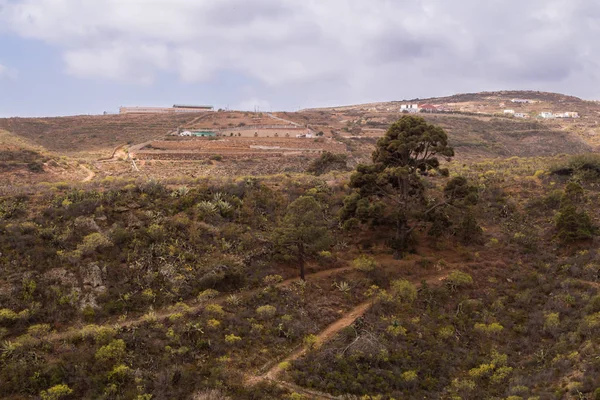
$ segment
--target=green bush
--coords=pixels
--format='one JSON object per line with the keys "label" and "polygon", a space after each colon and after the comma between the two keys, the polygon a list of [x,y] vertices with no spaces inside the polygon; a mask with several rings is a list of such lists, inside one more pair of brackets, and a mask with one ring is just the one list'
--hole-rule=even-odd
{"label": "green bush", "polygon": [[276,313],[277,311],[276,307],[275,307],[271,305],[263,305],[265,306],[261,306],[256,309],[256,313],[263,318],[269,318],[273,317]]}
{"label": "green bush", "polygon": [[353,261],[353,267],[358,270],[364,272],[368,272],[372,271],[379,266],[375,258],[365,255],[361,255]]}
{"label": "green bush", "polygon": [[600,177],[600,155],[591,153],[589,154],[575,155],[570,157],[565,163],[555,165],[550,168],[551,173],[556,175],[577,176],[583,180],[592,180]]}
{"label": "green bush", "polygon": [[41,392],[40,396],[42,400],[58,400],[63,399],[72,394],[73,390],[69,386],[65,384],[59,384]]}
{"label": "green bush", "polygon": [[557,231],[557,236],[559,240],[567,243],[590,239],[594,237],[596,230],[592,223],[591,219],[588,214],[584,211],[579,212],[573,204],[567,201],[562,205],[560,210],[555,217],[555,223]]}
{"label": "green bush", "polygon": [[95,357],[98,361],[105,362],[111,361],[115,362],[119,362],[124,358],[126,350],[126,346],[125,342],[121,339],[111,341],[108,345],[103,346],[96,351]]}
{"label": "green bush", "polygon": [[307,168],[307,172],[318,176],[334,170],[339,170],[344,171],[348,170],[347,163],[347,155],[343,154],[336,154],[329,152],[325,151],[320,157],[312,161]]}
{"label": "green bush", "polygon": [[417,297],[417,289],[415,285],[410,282],[406,280],[394,280],[391,285],[392,290],[397,298],[401,301],[407,303],[412,303]]}
{"label": "green bush", "polygon": [[94,232],[84,237],[83,242],[77,246],[77,250],[83,255],[88,255],[102,248],[112,246],[112,241],[102,234],[97,232]]}
{"label": "green bush", "polygon": [[0,310],[0,323],[8,322],[9,323],[16,321],[19,317],[17,313],[9,309],[3,308],[1,309]]}
{"label": "green bush", "polygon": [[473,278],[468,274],[464,272],[460,271],[452,271],[448,276],[446,280],[446,284],[450,289],[454,290],[461,287],[471,286],[473,283]]}
{"label": "green bush", "polygon": [[243,339],[241,337],[237,336],[234,334],[230,334],[225,336],[225,342],[229,344],[234,344],[239,342]]}

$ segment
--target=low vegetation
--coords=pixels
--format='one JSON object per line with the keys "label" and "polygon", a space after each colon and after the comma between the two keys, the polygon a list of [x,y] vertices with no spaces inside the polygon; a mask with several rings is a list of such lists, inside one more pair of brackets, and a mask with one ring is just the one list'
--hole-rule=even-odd
{"label": "low vegetation", "polygon": [[[600,187],[594,172],[594,157],[513,158],[455,163],[446,131],[420,118],[407,115],[391,127],[376,146],[374,156],[349,173],[328,166],[329,156],[323,156],[313,175],[288,174],[266,177],[207,178],[164,181],[112,179],[85,184],[65,183],[40,185],[33,191],[2,195],[0,204],[0,398],[80,399],[292,399],[309,398],[304,389],[358,399],[442,398],[455,399],[593,399],[600,390],[600,270],[598,240]],[[278,374],[272,381],[263,377],[274,369]],[[567,174],[555,165],[571,166]]]}

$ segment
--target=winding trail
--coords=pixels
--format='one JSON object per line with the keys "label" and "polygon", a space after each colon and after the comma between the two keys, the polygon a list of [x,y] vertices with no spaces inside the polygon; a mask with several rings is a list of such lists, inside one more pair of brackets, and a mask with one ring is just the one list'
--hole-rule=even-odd
{"label": "winding trail", "polygon": [[96,175],[96,173],[94,172],[88,167],[84,165],[80,165],[81,169],[84,169],[82,170],[86,171],[87,175],[83,180],[82,178],[81,182],[90,182]]}
{"label": "winding trail", "polygon": [[[124,329],[143,324],[148,319],[148,314],[121,321],[109,321],[97,326],[102,327],[110,327],[119,330]],[[84,327],[80,326],[64,331],[58,332],[51,334],[47,337],[48,341],[52,342],[71,339],[78,336],[80,329]],[[306,279],[312,279],[330,276],[342,272],[350,271],[352,267],[342,267],[333,269],[320,271],[315,273],[306,275]],[[152,312],[153,317],[159,320],[167,318],[174,314],[180,313],[181,310],[173,306],[169,306]],[[206,302],[200,302],[186,309],[187,314],[201,311],[205,306]],[[227,293],[209,300],[210,303],[223,304],[231,293]],[[288,279],[274,286],[279,287],[285,287],[300,280],[300,277]],[[264,289],[262,288],[257,288],[243,293],[241,297],[249,297]]]}
{"label": "winding trail", "polygon": [[[264,374],[258,376],[254,375],[247,378],[247,384],[254,385],[264,381],[270,381],[276,384],[296,391],[300,390],[317,398],[334,399],[338,398],[327,394],[305,389],[284,381],[278,379],[279,374],[283,371],[281,364],[285,362],[291,362],[306,354],[309,349],[307,346],[302,346],[284,359],[278,362]],[[321,345],[327,342],[342,330],[351,325],[360,317],[364,315],[372,306],[374,302],[370,300],[360,304],[348,312],[341,318],[330,325],[317,335],[317,344]],[[431,285],[438,284],[446,278],[447,274],[445,273],[426,277],[425,282]],[[416,285],[421,282],[423,277],[420,277],[417,283],[414,278],[411,282]]]}

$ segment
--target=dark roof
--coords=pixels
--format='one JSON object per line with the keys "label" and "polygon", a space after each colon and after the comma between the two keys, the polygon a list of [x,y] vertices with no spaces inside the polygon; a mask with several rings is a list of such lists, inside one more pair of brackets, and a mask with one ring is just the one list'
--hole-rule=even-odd
{"label": "dark roof", "polygon": [[214,106],[210,105],[179,105],[175,104],[177,105],[173,105],[173,108],[203,108],[201,109],[210,108],[214,108]]}

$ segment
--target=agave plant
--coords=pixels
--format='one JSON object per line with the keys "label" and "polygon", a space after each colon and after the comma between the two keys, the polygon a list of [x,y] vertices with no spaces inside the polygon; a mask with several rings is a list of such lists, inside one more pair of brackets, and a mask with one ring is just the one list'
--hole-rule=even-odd
{"label": "agave plant", "polygon": [[213,201],[216,203],[220,201],[225,201],[226,197],[226,195],[225,194],[221,192],[218,192],[213,195]]}
{"label": "agave plant", "polygon": [[171,194],[171,196],[176,198],[181,197],[183,197],[189,193],[190,189],[186,186],[181,186],[173,191]]}
{"label": "agave plant", "polygon": [[223,216],[229,213],[233,209],[232,205],[228,202],[224,200],[215,200],[214,203],[220,214]]}
{"label": "agave plant", "polygon": [[200,212],[202,212],[204,215],[209,216],[216,215],[219,210],[216,205],[209,201],[202,201],[196,205]]}
{"label": "agave plant", "polygon": [[343,281],[339,283],[336,282],[333,284],[340,292],[345,293],[349,292],[351,290],[351,286],[345,281]]}
{"label": "agave plant", "polygon": [[241,297],[235,294],[232,294],[227,297],[226,301],[229,305],[236,306],[240,305],[241,303]]}
{"label": "agave plant", "polygon": [[13,354],[19,347],[20,346],[16,343],[9,341],[4,341],[0,350],[0,354],[1,353],[3,358],[10,358]]}

